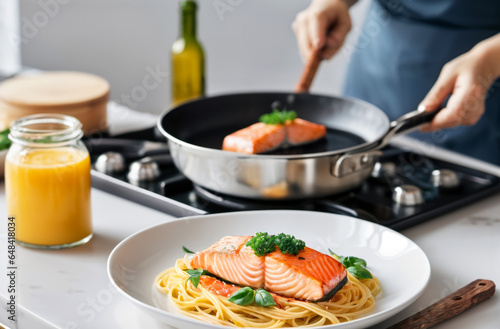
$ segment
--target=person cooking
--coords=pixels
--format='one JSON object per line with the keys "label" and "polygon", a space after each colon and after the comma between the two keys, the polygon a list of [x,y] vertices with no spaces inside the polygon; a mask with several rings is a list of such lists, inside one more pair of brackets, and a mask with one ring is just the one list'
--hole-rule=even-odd
{"label": "person cooking", "polygon": [[[344,89],[346,95],[366,100],[384,110],[391,120],[417,108],[421,111],[434,111],[444,106],[431,123],[411,135],[424,141],[486,161],[500,165],[500,80],[500,4],[493,0],[466,1],[462,0],[373,0],[356,45],[346,45],[345,50],[352,53]],[[355,1],[337,0],[313,0],[308,8],[298,14],[293,24],[301,56],[307,60],[313,51],[320,50],[322,58],[330,59],[340,50],[352,25],[348,10]]]}

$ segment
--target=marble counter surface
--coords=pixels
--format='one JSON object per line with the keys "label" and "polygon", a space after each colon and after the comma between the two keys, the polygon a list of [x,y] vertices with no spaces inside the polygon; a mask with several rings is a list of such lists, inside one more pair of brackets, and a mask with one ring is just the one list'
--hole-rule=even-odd
{"label": "marble counter surface", "polygon": [[[137,309],[112,287],[106,274],[106,263],[109,253],[120,241],[138,230],[173,219],[173,217],[93,188],[92,195],[94,237],[88,244],[70,249],[55,251],[36,250],[16,246],[17,273],[16,282],[18,309],[17,323],[9,322],[6,303],[8,279],[5,274],[0,275],[0,299],[2,306],[0,313],[0,322],[12,328],[60,328],[64,329],[103,328],[169,328]],[[432,270],[430,283],[421,297],[409,307],[394,317],[374,328],[384,328],[424,308],[443,297],[478,278],[489,279],[500,284],[500,194],[401,232],[417,243],[429,257]],[[436,327],[441,329],[462,328],[497,328],[500,321],[500,293],[463,314]],[[0,250],[4,273],[7,273],[6,207],[3,183],[0,187],[0,213],[4,218],[1,225]],[[500,175],[500,168],[485,164],[447,152],[439,152],[441,156],[461,162]]]}

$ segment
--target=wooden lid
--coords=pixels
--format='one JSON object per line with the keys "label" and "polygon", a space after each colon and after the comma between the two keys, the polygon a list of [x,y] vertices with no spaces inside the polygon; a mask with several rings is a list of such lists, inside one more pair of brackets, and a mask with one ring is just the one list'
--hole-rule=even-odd
{"label": "wooden lid", "polygon": [[68,108],[77,107],[106,99],[109,93],[110,88],[108,82],[102,78],[94,75],[80,72],[53,71],[44,73],[21,76],[9,79],[0,84],[0,100],[14,106],[41,110],[51,108],[53,109],[61,107]]}

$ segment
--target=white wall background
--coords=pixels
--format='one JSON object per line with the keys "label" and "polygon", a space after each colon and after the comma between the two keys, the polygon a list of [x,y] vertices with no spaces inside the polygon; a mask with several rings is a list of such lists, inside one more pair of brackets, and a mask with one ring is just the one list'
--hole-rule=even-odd
{"label": "white wall background", "polygon": [[[158,114],[170,105],[170,77],[156,76],[161,82],[156,89],[148,91],[147,95],[141,95],[136,88],[151,71],[159,70],[163,76],[170,71],[170,48],[179,31],[178,0],[20,0],[22,47],[22,64],[47,70],[75,70],[93,73],[104,77],[111,83],[113,100],[124,103],[123,97],[129,97],[133,108]],[[241,91],[292,90],[301,72],[302,64],[291,25],[297,13],[308,6],[309,1],[303,0],[199,0],[198,25],[198,35],[204,46],[207,59],[207,95]],[[313,93],[340,94],[348,57],[345,52],[341,52],[332,60],[321,65],[312,89]],[[360,28],[369,1],[363,0],[351,9],[355,27]],[[228,10],[222,13],[214,4],[222,4]],[[355,33],[350,38],[352,44]]]}

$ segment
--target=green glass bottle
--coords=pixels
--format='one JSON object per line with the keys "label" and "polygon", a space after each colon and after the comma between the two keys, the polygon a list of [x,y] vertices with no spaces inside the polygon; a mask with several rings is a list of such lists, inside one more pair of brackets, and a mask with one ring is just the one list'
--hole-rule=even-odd
{"label": "green glass bottle", "polygon": [[205,68],[203,47],[196,37],[196,20],[197,2],[190,0],[184,0],[180,2],[181,14],[181,35],[174,43],[172,47],[171,57],[172,65],[172,104],[177,105],[181,103],[204,95],[205,91]]}

